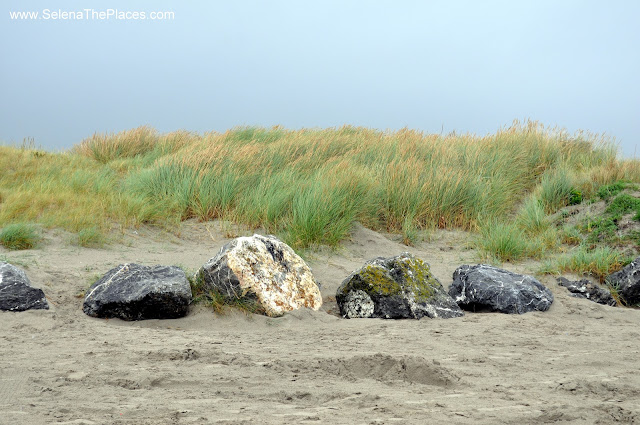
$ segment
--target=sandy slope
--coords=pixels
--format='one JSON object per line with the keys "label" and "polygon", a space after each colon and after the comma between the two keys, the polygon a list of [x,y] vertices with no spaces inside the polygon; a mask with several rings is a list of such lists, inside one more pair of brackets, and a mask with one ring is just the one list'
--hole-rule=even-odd
{"label": "sandy slope", "polygon": [[[445,320],[396,321],[373,319],[343,320],[330,313],[337,311],[332,296],[344,277],[371,257],[395,255],[407,249],[430,263],[437,277],[448,287],[453,270],[462,263],[475,263],[473,250],[464,250],[465,233],[441,232],[417,248],[408,248],[371,231],[358,227],[351,241],[336,253],[318,253],[309,262],[322,286],[325,303],[321,312],[301,311],[275,319],[238,313],[220,317],[202,307],[194,307],[188,317],[177,320],[129,322],[88,318],[82,313],[80,293],[85,290],[93,277],[124,261],[148,264],[179,264],[196,270],[227,241],[218,224],[185,223],[180,238],[144,228],[124,235],[121,243],[102,250],[69,247],[62,236],[49,233],[43,248],[34,251],[0,252],[5,258],[29,265],[27,272],[34,285],[44,289],[52,305],[51,311],[0,312],[0,424],[111,424],[290,423],[382,424],[403,423],[633,423],[640,422],[640,311],[601,306],[571,297],[550,278],[543,279],[557,298],[549,312],[516,316],[468,313],[464,318]],[[505,266],[511,270],[528,271],[526,266]]]}

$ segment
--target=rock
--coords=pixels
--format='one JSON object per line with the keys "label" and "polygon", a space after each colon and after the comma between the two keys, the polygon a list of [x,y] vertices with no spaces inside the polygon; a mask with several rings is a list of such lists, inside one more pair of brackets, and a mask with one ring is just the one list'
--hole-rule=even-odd
{"label": "rock", "polygon": [[640,303],[640,257],[637,257],[635,260],[620,270],[606,277],[605,280],[609,285],[616,289],[621,300],[627,305],[634,305]]}
{"label": "rock", "polygon": [[180,268],[172,266],[145,266],[133,263],[129,263],[115,267],[110,270],[89,288],[84,301],[83,310],[87,315],[95,317],[108,318],[116,317],[125,320],[159,319],[178,318],[186,315],[192,298],[191,288],[185,274]]}
{"label": "rock", "polygon": [[463,316],[463,312],[449,295],[431,272],[428,264],[408,253],[403,253],[397,256],[388,258],[380,257],[369,261],[361,268],[355,271],[343,281],[336,294],[336,299],[342,316],[346,318],[380,318],[397,319],[406,318],[419,319],[425,316],[432,318],[449,318]]}
{"label": "rock", "polygon": [[464,265],[457,268],[452,276],[454,280],[448,292],[463,309],[475,311],[488,309],[494,311],[511,314],[520,314],[535,310],[540,311],[547,311],[553,302],[553,296],[550,290],[543,285],[536,279],[531,276],[518,274],[481,263],[481,265]]}
{"label": "rock", "polygon": [[617,304],[616,300],[612,297],[610,291],[593,283],[586,279],[584,279],[577,281],[570,281],[563,277],[557,277],[558,284],[568,289],[572,296],[579,298],[585,298],[600,304],[612,306],[616,306]]}
{"label": "rock", "polygon": [[25,272],[6,262],[0,262],[0,310],[9,311],[23,311],[31,309],[49,309],[47,301],[42,290],[37,288],[33,288]]}
{"label": "rock", "polygon": [[253,304],[270,317],[282,316],[285,312],[305,307],[317,310],[322,306],[322,299],[320,290],[309,267],[289,246],[272,235],[266,236],[255,234],[251,237],[238,237],[222,247],[215,257],[211,258],[197,273],[196,279],[201,280],[205,288],[217,291],[227,301],[241,300]]}

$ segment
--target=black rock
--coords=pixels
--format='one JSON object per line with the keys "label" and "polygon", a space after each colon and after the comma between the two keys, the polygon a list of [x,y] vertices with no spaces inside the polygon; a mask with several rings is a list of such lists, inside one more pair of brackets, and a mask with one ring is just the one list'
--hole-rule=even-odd
{"label": "black rock", "polygon": [[535,310],[540,311],[547,311],[553,302],[553,296],[550,290],[543,285],[536,279],[531,276],[518,274],[488,265],[483,264],[474,266],[464,265],[457,268],[453,275],[453,283],[448,292],[463,309],[472,311],[483,310],[488,310],[511,314],[520,314]]}
{"label": "black rock", "polygon": [[144,266],[134,263],[130,263],[114,267],[88,289],[82,309],[88,316],[107,318],[116,317],[125,320],[159,319],[178,318],[186,315],[192,298],[190,285],[184,273],[180,268],[172,266]]}
{"label": "black rock", "polygon": [[23,311],[31,309],[48,309],[49,307],[43,292],[41,289],[31,287],[30,282],[24,271],[6,262],[0,262],[0,310],[9,311]]}
{"label": "black rock", "polygon": [[411,318],[419,319],[425,316],[432,318],[450,318],[464,316],[463,312],[449,295],[431,272],[428,264],[408,253],[403,253],[397,256],[389,258],[380,257],[366,262],[364,266],[345,279],[337,291],[336,298],[342,316],[346,318],[360,318],[365,317],[395,319]]}
{"label": "black rock", "polygon": [[609,275],[605,279],[607,283],[617,290],[621,300],[628,306],[640,303],[640,257],[636,258],[636,259],[619,271]]}
{"label": "black rock", "polygon": [[585,298],[600,304],[612,306],[616,306],[617,304],[616,300],[612,297],[610,291],[593,283],[586,279],[584,279],[577,281],[570,281],[563,277],[557,277],[558,284],[568,289],[572,296],[579,298]]}

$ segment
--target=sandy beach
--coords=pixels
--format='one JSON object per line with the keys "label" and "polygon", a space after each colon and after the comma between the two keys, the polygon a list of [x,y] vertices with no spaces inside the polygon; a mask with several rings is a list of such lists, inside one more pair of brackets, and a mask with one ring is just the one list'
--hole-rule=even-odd
{"label": "sandy beach", "polygon": [[[549,275],[539,279],[554,292],[555,300],[549,311],[523,314],[468,313],[460,319],[434,320],[341,319],[337,314],[335,291],[345,277],[369,259],[409,251],[429,263],[435,275],[447,288],[458,265],[478,263],[477,253],[465,245],[471,236],[465,232],[439,231],[415,247],[406,247],[395,237],[356,227],[350,239],[335,251],[321,251],[306,256],[321,287],[324,303],[320,311],[301,310],[277,319],[235,312],[220,316],[203,306],[193,305],[187,318],[131,322],[90,318],[82,312],[82,294],[93,280],[121,262],[178,265],[196,270],[230,240],[229,229],[219,223],[185,222],[176,234],[143,227],[128,231],[102,250],[69,246],[62,231],[48,231],[39,249],[23,251],[0,250],[3,257],[27,272],[33,286],[44,289],[51,309],[0,313],[0,423],[5,424],[357,424],[636,423],[640,421],[640,311],[605,306],[574,298]],[[511,271],[535,273],[538,263],[504,264]]]}

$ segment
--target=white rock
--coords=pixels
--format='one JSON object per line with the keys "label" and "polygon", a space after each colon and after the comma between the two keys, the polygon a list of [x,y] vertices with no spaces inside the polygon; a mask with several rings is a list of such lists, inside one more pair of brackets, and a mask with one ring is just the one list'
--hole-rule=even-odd
{"label": "white rock", "polygon": [[217,291],[228,299],[244,299],[257,301],[268,316],[280,316],[286,312],[305,307],[317,310],[322,306],[322,299],[319,288],[308,265],[287,245],[272,235],[264,236],[255,234],[251,237],[239,237],[223,246],[216,256],[209,260],[198,272],[206,287]]}

